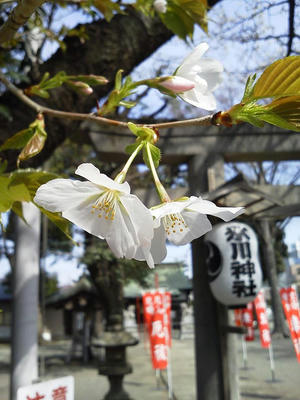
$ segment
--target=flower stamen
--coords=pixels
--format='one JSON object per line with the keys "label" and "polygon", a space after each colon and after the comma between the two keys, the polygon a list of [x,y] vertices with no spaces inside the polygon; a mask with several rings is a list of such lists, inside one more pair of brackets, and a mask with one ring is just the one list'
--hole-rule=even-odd
{"label": "flower stamen", "polygon": [[168,236],[172,233],[182,232],[186,229],[188,228],[188,227],[180,213],[175,213],[177,214],[169,214],[162,218],[163,226]]}
{"label": "flower stamen", "polygon": [[98,218],[102,218],[102,214],[106,220],[110,220],[113,221],[115,217],[116,212],[116,208],[117,198],[118,196],[116,191],[110,190],[106,190],[108,191],[104,191],[94,204],[93,203],[91,213],[93,214],[98,211]]}

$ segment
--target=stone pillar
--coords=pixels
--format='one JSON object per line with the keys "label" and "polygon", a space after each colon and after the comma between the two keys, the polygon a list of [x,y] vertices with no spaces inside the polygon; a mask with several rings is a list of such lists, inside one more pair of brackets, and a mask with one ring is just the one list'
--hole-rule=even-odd
{"label": "stone pillar", "polygon": [[31,203],[23,203],[23,209],[24,217],[28,224],[26,224],[18,217],[16,221],[15,264],[13,270],[13,307],[11,373],[11,400],[17,399],[17,391],[19,387],[30,385],[38,376],[38,294],[39,272],[40,227],[40,212],[38,208]]}

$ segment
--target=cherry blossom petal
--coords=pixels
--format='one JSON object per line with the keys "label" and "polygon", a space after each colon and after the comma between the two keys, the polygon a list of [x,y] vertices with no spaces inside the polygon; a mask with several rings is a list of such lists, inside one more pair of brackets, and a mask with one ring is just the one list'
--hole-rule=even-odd
{"label": "cherry blossom petal", "polygon": [[101,193],[98,187],[89,182],[82,182],[69,179],[54,179],[40,186],[36,193],[34,200],[38,205],[52,212],[61,212],[77,206],[84,202],[89,198],[97,198]]}
{"label": "cherry blossom petal", "polygon": [[191,242],[193,240],[202,236],[212,229],[212,226],[206,215],[189,211],[190,210],[185,210],[182,212],[182,216],[185,222],[188,227],[187,231],[184,231],[184,235],[177,234],[176,239],[171,240],[170,238],[169,240],[178,245],[184,245]]}
{"label": "cherry blossom petal", "polygon": [[100,173],[99,169],[94,166],[93,164],[89,163],[84,163],[79,165],[74,174],[76,174],[83,177],[97,185],[103,188],[108,188],[112,190],[116,190],[125,193],[130,193],[130,188],[127,182],[120,184],[116,182],[104,174]]}
{"label": "cherry blossom petal", "polygon": [[161,226],[154,230],[154,237],[152,241],[151,248],[151,253],[153,257],[155,264],[160,263],[163,261],[167,254],[166,241],[166,234],[163,226],[161,224]]}
{"label": "cherry blossom petal", "polygon": [[146,247],[150,242],[153,237],[153,218],[151,213],[147,207],[139,200],[137,196],[133,195],[125,195],[120,197],[120,201],[124,208],[130,216],[131,221],[135,228],[137,236],[142,245],[144,240]]}
{"label": "cherry blossom petal", "polygon": [[216,101],[214,95],[211,93],[204,94],[200,94],[200,91],[197,91],[197,88],[179,95],[181,98],[188,103],[196,107],[205,109],[206,110],[211,111],[216,109]]}
{"label": "cherry blossom petal", "polygon": [[220,207],[216,206],[213,202],[207,200],[203,200],[201,197],[197,198],[193,196],[192,195],[191,199],[198,199],[192,203],[188,208],[195,211],[205,214],[212,215],[218,217],[227,222],[235,218],[243,213],[244,213],[245,209],[242,207]]}
{"label": "cherry blossom petal", "polygon": [[99,213],[95,212],[93,208],[94,205],[99,196],[97,198],[89,199],[77,206],[71,209],[67,210],[62,213],[62,216],[81,228],[87,232],[96,236],[102,239],[109,234],[113,223],[116,221],[106,220],[103,216],[99,219]]}
{"label": "cherry blossom petal", "polygon": [[195,47],[193,51],[184,59],[182,63],[179,67],[176,72],[176,75],[180,75],[180,76],[184,75],[189,72],[194,65],[196,65],[201,62],[201,59],[204,54],[208,49],[209,47],[207,43],[200,43],[199,45]]}
{"label": "cherry blossom petal", "polygon": [[105,238],[110,248],[116,257],[120,258],[124,257],[130,259],[132,259],[136,252],[138,241],[135,229],[129,216],[126,212],[122,212],[119,206],[116,210],[115,219],[111,223],[111,228],[108,235],[106,233]]}

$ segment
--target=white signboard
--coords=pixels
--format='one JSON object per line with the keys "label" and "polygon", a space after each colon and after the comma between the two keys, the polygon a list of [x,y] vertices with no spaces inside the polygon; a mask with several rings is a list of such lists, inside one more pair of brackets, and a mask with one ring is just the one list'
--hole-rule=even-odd
{"label": "white signboard", "polygon": [[19,388],[17,392],[17,400],[74,400],[74,376],[68,376],[43,382],[24,387]]}

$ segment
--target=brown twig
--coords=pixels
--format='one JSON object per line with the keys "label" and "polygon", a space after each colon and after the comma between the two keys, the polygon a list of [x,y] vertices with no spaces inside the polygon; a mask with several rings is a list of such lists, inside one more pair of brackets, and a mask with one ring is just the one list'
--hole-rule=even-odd
{"label": "brown twig", "polygon": [[0,31],[0,45],[8,41],[13,39],[15,34],[20,27],[24,25],[37,8],[41,6],[44,2],[44,0],[20,0],[17,5],[12,11],[5,23],[1,26]]}
{"label": "brown twig", "polygon": [[[0,80],[7,88],[10,91],[24,103],[37,112],[37,113],[47,115],[58,118],[62,118],[76,120],[86,120],[95,122],[104,125],[116,126],[125,128],[129,128],[127,122],[119,121],[102,117],[92,114],[77,113],[61,111],[42,106],[34,101],[24,94],[22,90],[19,89],[7,79],[5,75],[0,71]],[[212,125],[212,115],[208,115],[203,117],[185,120],[168,122],[152,124],[136,124],[139,126],[147,126],[155,128],[167,128],[176,127],[193,126],[197,125],[202,126],[208,126]]]}

